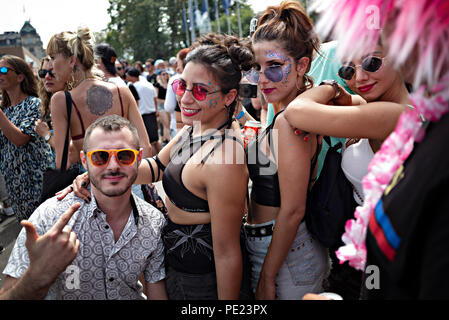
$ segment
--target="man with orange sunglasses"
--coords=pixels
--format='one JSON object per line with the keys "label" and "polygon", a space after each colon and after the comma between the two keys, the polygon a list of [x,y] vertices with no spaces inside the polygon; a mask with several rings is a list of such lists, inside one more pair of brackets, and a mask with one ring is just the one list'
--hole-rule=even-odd
{"label": "man with orange sunglasses", "polygon": [[[148,299],[166,299],[164,259],[164,249],[161,237],[161,231],[166,222],[162,213],[138,197],[132,194],[131,187],[137,176],[137,170],[142,157],[137,131],[128,120],[116,115],[99,118],[86,130],[81,160],[90,177],[91,202],[87,203],[75,196],[73,192],[60,201],[53,197],[42,204],[33,214],[28,221],[21,221],[24,228],[19,235],[4,272],[7,276],[3,286],[0,290],[0,299],[86,299],[90,300],[107,299],[143,299],[145,294]],[[143,270],[146,291],[144,293],[138,280]]]}

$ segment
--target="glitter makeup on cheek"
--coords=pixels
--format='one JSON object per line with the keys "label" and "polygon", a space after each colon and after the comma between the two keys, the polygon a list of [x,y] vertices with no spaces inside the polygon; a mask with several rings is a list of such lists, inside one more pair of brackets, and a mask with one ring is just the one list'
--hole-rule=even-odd
{"label": "glitter makeup on cheek", "polygon": [[264,52],[266,53],[265,54],[268,59],[279,59],[283,61],[284,62],[286,62],[289,58],[280,52],[276,51],[268,50]]}
{"label": "glitter makeup on cheek", "polygon": [[282,70],[283,75],[281,87],[285,87],[288,83],[289,82],[288,78],[290,74],[292,69],[291,58],[278,51],[267,50],[266,52],[265,50],[265,54],[268,59],[277,59],[282,60],[284,64],[288,63]]}
{"label": "glitter makeup on cheek", "polygon": [[212,108],[216,108],[218,104],[218,97],[216,98],[214,98],[209,101],[209,107]]}
{"label": "glitter makeup on cheek", "polygon": [[[289,81],[288,78],[291,72],[292,66],[292,65],[293,64],[289,63],[285,68],[283,71],[284,76],[281,84],[286,86]],[[288,59],[288,63],[289,62],[291,61],[289,57]]]}
{"label": "glitter makeup on cheek", "polygon": [[[212,108],[216,108],[218,104],[218,100],[219,98],[217,94],[213,94],[213,95],[210,101],[209,102],[209,107]],[[216,87],[212,90],[214,91],[218,91],[219,90],[218,86],[214,86]],[[211,81],[210,83],[209,81],[209,85],[212,85]]]}

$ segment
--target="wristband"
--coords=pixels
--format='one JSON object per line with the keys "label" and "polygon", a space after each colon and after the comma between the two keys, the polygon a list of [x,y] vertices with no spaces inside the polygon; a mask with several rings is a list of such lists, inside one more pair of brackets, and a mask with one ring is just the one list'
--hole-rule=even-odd
{"label": "wristband", "polygon": [[243,106],[241,111],[236,117],[237,120],[241,119],[244,115],[246,111],[246,110]]}
{"label": "wristband", "polygon": [[332,80],[324,80],[318,85],[331,85],[334,89],[334,96],[331,100],[336,99],[341,95],[341,91],[339,86],[337,82],[338,81]]}

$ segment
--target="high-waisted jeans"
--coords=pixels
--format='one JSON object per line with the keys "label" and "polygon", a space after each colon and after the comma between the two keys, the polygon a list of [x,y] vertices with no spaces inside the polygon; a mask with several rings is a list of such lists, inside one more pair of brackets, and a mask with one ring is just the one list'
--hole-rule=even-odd
{"label": "high-waisted jeans", "polygon": [[[296,235],[288,254],[277,275],[275,283],[276,287],[276,299],[282,300],[301,299],[307,293],[319,293],[323,291],[323,281],[327,278],[329,271],[329,257],[327,248],[323,247],[318,241],[314,239],[308,231],[304,222],[302,222],[299,227]],[[255,292],[264,260],[271,242],[272,236],[252,237],[250,232],[246,232],[246,246],[249,254],[249,258],[251,265],[251,283],[253,291]],[[255,225],[251,225],[251,227],[274,226],[275,220],[263,224]]]}

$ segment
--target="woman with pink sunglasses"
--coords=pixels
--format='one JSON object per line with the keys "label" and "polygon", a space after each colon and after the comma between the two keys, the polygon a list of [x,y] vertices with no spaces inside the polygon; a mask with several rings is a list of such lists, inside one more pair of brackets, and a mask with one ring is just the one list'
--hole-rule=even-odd
{"label": "woman with pink sunglasses", "polygon": [[[192,46],[186,58],[182,74],[172,82],[172,88],[177,97],[181,111],[182,120],[185,125],[171,141],[153,158],[148,158],[140,164],[136,184],[150,183],[162,180],[163,187],[166,194],[167,222],[163,231],[165,250],[166,282],[168,298],[178,300],[248,299],[251,295],[245,274],[249,270],[246,265],[240,242],[242,220],[246,210],[246,196],[248,184],[248,174],[243,146],[240,136],[240,128],[233,118],[237,102],[242,72],[251,69],[254,64],[253,54],[249,46],[239,41],[236,37],[216,34],[209,34],[202,37]],[[88,201],[89,191],[82,187],[89,180],[83,175],[77,178],[72,188],[79,197]]]}

